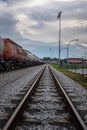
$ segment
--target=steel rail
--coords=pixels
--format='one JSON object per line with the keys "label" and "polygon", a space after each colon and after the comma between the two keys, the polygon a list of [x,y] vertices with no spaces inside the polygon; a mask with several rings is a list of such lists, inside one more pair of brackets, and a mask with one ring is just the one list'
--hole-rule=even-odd
{"label": "steel rail", "polygon": [[45,69],[45,66],[42,70],[42,72],[41,70],[38,76],[28,91],[22,100],[19,104],[15,111],[14,112],[5,125],[3,129],[4,130],[14,130],[14,129],[16,125],[16,123],[20,118],[21,112],[22,114],[26,105],[29,100],[29,98],[30,98],[32,93],[37,85]]}
{"label": "steel rail", "polygon": [[73,117],[73,121],[76,126],[77,129],[80,130],[87,130],[87,127],[81,117],[73,104],[71,100],[63,88],[61,84],[58,80],[54,73],[51,69],[51,67],[49,67],[51,73],[54,79],[59,90],[60,92],[61,90],[61,92],[64,97],[64,99],[68,105],[68,107],[70,111],[70,113],[71,113]]}

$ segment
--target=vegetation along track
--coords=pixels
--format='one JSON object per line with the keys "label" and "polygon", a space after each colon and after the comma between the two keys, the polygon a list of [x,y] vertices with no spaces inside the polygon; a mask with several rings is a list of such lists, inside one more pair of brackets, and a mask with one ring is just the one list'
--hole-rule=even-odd
{"label": "vegetation along track", "polygon": [[[48,66],[47,66],[44,72],[41,73],[37,79],[33,84],[20,104],[15,111],[12,116],[8,121],[6,125],[4,126],[3,130],[13,130],[11,129],[20,130],[86,130],[87,128],[81,118],[70,100],[63,89],[59,82],[56,78],[54,74],[50,73],[50,69],[48,69]],[[37,83],[38,79],[40,81]],[[26,98],[27,100],[27,105],[26,102]],[[20,116],[21,115],[21,118],[19,118]],[[60,90],[59,88],[60,85]],[[61,90],[62,88],[62,92]],[[20,111],[21,109],[21,113]],[[20,114],[22,113],[22,115]]]}

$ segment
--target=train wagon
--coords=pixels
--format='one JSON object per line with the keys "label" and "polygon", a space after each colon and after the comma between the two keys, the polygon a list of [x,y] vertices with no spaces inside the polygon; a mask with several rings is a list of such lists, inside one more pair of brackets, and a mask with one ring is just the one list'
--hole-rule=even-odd
{"label": "train wagon", "polygon": [[5,38],[1,39],[3,38],[0,38],[0,61],[1,67],[5,69],[9,69],[15,67],[19,67],[24,65],[25,61],[26,52],[23,50],[23,48],[16,43],[9,39]]}
{"label": "train wagon", "polygon": [[42,64],[42,61],[36,56],[27,50],[24,51],[27,53],[26,57],[26,61],[28,66],[38,65]]}

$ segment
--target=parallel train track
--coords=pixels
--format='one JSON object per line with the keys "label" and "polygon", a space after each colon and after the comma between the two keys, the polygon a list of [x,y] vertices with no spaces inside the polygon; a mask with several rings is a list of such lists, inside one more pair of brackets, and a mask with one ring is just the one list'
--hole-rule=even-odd
{"label": "parallel train track", "polygon": [[48,69],[48,66],[42,70],[33,84],[24,97],[22,101],[21,101],[16,109],[3,128],[3,130],[29,130],[27,129],[32,130],[87,130],[87,128],[85,124],[80,116],[77,111],[75,107],[72,103],[68,96],[57,79],[55,75],[51,70],[51,69],[52,68]]}

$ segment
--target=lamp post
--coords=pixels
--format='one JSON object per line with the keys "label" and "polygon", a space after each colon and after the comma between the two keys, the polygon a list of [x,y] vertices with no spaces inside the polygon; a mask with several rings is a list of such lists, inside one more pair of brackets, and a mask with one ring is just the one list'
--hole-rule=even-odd
{"label": "lamp post", "polygon": [[60,64],[60,54],[61,42],[61,15],[62,11],[61,10],[58,14],[57,19],[59,19],[59,66]]}
{"label": "lamp post", "polygon": [[70,41],[67,45],[67,70],[68,68],[68,61],[69,49],[70,43],[74,41],[79,41],[79,39],[74,39]]}

